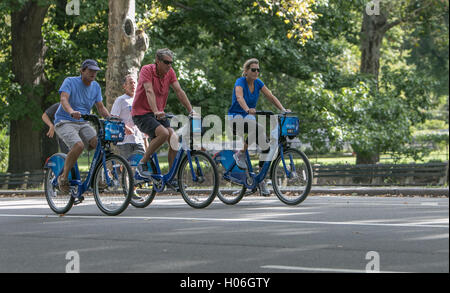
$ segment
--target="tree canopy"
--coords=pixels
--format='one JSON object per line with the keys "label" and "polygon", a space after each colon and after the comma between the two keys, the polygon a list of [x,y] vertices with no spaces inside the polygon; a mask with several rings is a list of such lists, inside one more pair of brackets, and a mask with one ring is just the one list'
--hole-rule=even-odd
{"label": "tree canopy", "polygon": [[[414,126],[424,122],[429,112],[443,96],[448,96],[448,2],[438,0],[420,1],[416,0],[381,2],[381,13],[391,25],[386,31],[380,44],[379,61],[379,78],[361,70],[364,14],[369,1],[361,0],[338,1],[318,0],[205,0],[151,1],[135,0],[136,24],[149,36],[150,46],[141,64],[154,63],[154,54],[158,48],[168,47],[176,53],[174,67],[181,85],[194,106],[201,106],[203,115],[214,114],[224,117],[231,102],[231,94],[235,80],[241,75],[242,64],[249,58],[259,58],[262,71],[260,78],[287,107],[298,113],[301,121],[301,141],[310,144],[313,150],[326,152],[332,147],[342,148],[345,143],[350,145],[354,151],[362,154],[388,152],[419,157],[424,151],[413,144],[412,130]],[[68,0],[10,0],[0,2],[0,125],[10,126],[12,121],[34,120],[33,131],[42,131],[44,123],[38,123],[45,108],[59,100],[58,89],[65,77],[77,75],[81,60],[92,58],[97,60],[101,68],[106,69],[108,56],[108,1],[80,1],[80,15],[67,15],[65,10]],[[44,54],[42,82],[27,84],[19,80],[13,70],[12,58],[14,47],[11,32],[13,14],[32,2],[48,8],[41,24]],[[169,97],[167,112],[184,113],[173,92]],[[105,69],[96,78],[106,93]],[[260,109],[273,109],[261,96]],[[16,131],[31,131],[27,128]],[[43,155],[38,153],[39,161]]]}

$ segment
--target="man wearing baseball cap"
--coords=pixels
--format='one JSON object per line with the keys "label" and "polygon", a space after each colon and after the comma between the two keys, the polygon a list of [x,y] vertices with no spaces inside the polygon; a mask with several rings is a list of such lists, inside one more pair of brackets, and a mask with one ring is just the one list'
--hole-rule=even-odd
{"label": "man wearing baseball cap", "polygon": [[64,80],[62,85],[59,90],[60,97],[60,105],[55,115],[55,131],[59,137],[63,140],[70,150],[67,155],[63,171],[58,180],[59,188],[62,193],[69,193],[70,189],[68,179],[69,170],[71,170],[84,148],[94,149],[97,144],[97,138],[95,129],[86,121],[81,118],[81,115],[89,114],[93,106],[96,106],[99,114],[106,118],[110,116],[109,112],[103,104],[100,85],[95,80],[97,73],[100,69],[96,61],[91,59],[87,59],[82,63],[80,71],[82,75],[74,77],[68,77]]}

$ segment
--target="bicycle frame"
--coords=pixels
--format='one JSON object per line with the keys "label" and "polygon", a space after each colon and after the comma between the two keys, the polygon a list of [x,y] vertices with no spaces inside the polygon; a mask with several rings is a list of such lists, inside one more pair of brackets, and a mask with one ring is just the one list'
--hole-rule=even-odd
{"label": "bicycle frame", "polygon": [[[160,192],[164,190],[167,183],[172,181],[175,177],[177,173],[181,161],[185,152],[187,156],[191,171],[192,177],[194,182],[198,182],[198,177],[203,175],[197,158],[195,158],[195,162],[197,165],[198,169],[201,174],[197,175],[194,171],[191,155],[191,150],[186,150],[186,151],[182,148],[180,148],[177,153],[172,166],[167,174],[162,174],[160,169],[158,157],[156,153],[152,155],[151,159],[155,163],[156,171],[158,171],[154,174],[151,174],[151,179],[144,177],[140,176],[136,170],[135,175],[135,179],[146,182],[151,182],[151,181],[160,183],[162,184],[154,184],[154,188],[156,192]],[[139,162],[143,155],[138,154],[137,153],[133,159],[134,162]]]}
{"label": "bicycle frame", "polygon": [[[106,169],[106,152],[104,148],[102,139],[103,135],[103,128],[99,127],[97,134],[97,144],[93,158],[89,170],[88,174],[85,180],[81,182],[81,178],[77,161],[69,174],[69,180],[70,186],[78,186],[77,193],[70,193],[74,198],[81,199],[83,194],[90,188],[91,184],[92,177],[95,171],[99,168],[99,164],[102,164],[106,175],[106,181],[109,186],[111,184],[111,180]],[[57,188],[58,184],[57,179],[62,174],[65,160],[62,160],[61,157],[54,155],[48,159],[44,167],[45,168],[52,168],[54,173],[54,174],[58,174],[52,181],[52,185]],[[99,159],[101,159],[101,163],[100,163]]]}
{"label": "bicycle frame", "polygon": [[[235,161],[227,168],[225,167],[223,159],[216,159],[221,158],[220,154],[224,155],[225,160],[230,160],[233,158],[230,156],[225,154],[224,152],[235,152],[231,150],[223,150],[215,155],[215,160],[221,162],[225,169],[225,173],[223,174],[223,178],[244,186],[248,189],[254,189],[257,185],[263,181],[271,167],[272,161],[265,161],[260,171],[257,173],[254,172],[250,159],[250,156],[248,150],[245,151],[248,169],[244,170],[238,168]],[[281,124],[279,118],[278,140],[278,144],[276,149],[271,149],[268,156],[270,158],[275,158],[280,154],[283,166],[288,178],[291,178],[291,173],[286,166],[286,163],[284,155],[284,150],[286,149],[286,145],[285,138],[281,134]],[[289,163],[294,171],[295,173],[295,165],[290,156]],[[263,112],[262,110],[262,114],[274,114],[270,112]],[[249,178],[251,178],[249,185]],[[274,152],[278,150],[276,154]]]}
{"label": "bicycle frame", "polygon": [[[181,145],[177,152],[174,160],[172,166],[166,174],[162,174],[161,171],[158,158],[157,153],[153,154],[150,159],[154,162],[156,170],[155,174],[151,173],[151,179],[144,177],[140,176],[136,170],[134,179],[141,181],[148,182],[159,183],[161,184],[154,184],[153,188],[156,192],[160,192],[164,190],[167,183],[172,181],[175,177],[179,168],[181,162],[185,152],[188,159],[192,177],[194,182],[198,182],[198,176],[203,176],[203,172],[201,168],[197,157],[195,158],[195,162],[198,168],[200,174],[195,174],[192,161],[191,154],[191,149],[186,146],[186,151]],[[133,158],[128,158],[132,166],[137,166],[142,157],[142,154],[135,154]],[[174,115],[167,115],[166,118],[172,118]],[[152,166],[147,166],[150,168]],[[191,118],[190,121],[191,124]]]}

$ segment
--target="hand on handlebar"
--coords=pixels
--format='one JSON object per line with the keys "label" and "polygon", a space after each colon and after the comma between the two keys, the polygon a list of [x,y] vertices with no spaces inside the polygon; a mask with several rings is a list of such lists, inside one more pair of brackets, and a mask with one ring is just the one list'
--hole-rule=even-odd
{"label": "hand on handlebar", "polygon": [[157,120],[161,120],[161,119],[165,118],[166,115],[165,112],[161,111],[163,112],[156,112],[154,113],[155,117]]}
{"label": "hand on handlebar", "polygon": [[199,118],[201,117],[199,113],[198,113],[193,110],[189,113],[189,117],[195,118]]}
{"label": "hand on handlebar", "polygon": [[256,111],[257,112],[255,108],[249,108],[248,113],[248,114],[252,115],[256,115]]}
{"label": "hand on handlebar", "polygon": [[73,111],[70,113],[71,117],[72,117],[78,120],[81,118],[81,113],[78,111]]}

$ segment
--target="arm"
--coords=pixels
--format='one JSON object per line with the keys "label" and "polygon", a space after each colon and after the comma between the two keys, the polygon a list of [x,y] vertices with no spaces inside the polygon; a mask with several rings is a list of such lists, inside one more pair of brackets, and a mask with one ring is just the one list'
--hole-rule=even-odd
{"label": "arm", "polygon": [[183,89],[181,87],[178,81],[173,82],[171,85],[177,96],[179,100],[187,110],[190,114],[191,114],[193,110],[189,100]]}
{"label": "arm", "polygon": [[42,119],[44,122],[49,128],[49,129],[46,135],[51,138],[54,136],[54,125],[51,121],[47,114],[44,112],[42,116]]}
{"label": "arm", "polygon": [[236,86],[235,88],[235,92],[236,98],[239,104],[243,110],[249,114],[255,115],[256,113],[256,109],[252,108],[249,108],[244,98],[243,89],[241,86]]}
{"label": "arm", "polygon": [[81,117],[81,113],[78,111],[74,111],[70,104],[69,103],[69,93],[63,91],[61,94],[60,102],[64,110],[68,113],[74,118],[76,119],[80,119]]}
{"label": "arm", "polygon": [[99,114],[103,117],[105,118],[109,118],[111,116],[109,112],[105,106],[104,106],[102,102],[96,102],[95,104]]}
{"label": "arm", "polygon": [[164,117],[164,112],[160,112],[157,107],[156,101],[156,97],[154,92],[152,83],[151,82],[147,82],[143,84],[146,94],[147,100],[151,110],[152,110],[154,114],[157,119],[160,119]]}
{"label": "arm", "polygon": [[262,86],[264,87],[260,89],[267,98],[273,104],[281,111],[285,112],[288,110],[286,110],[278,99],[272,93],[266,86]]}

